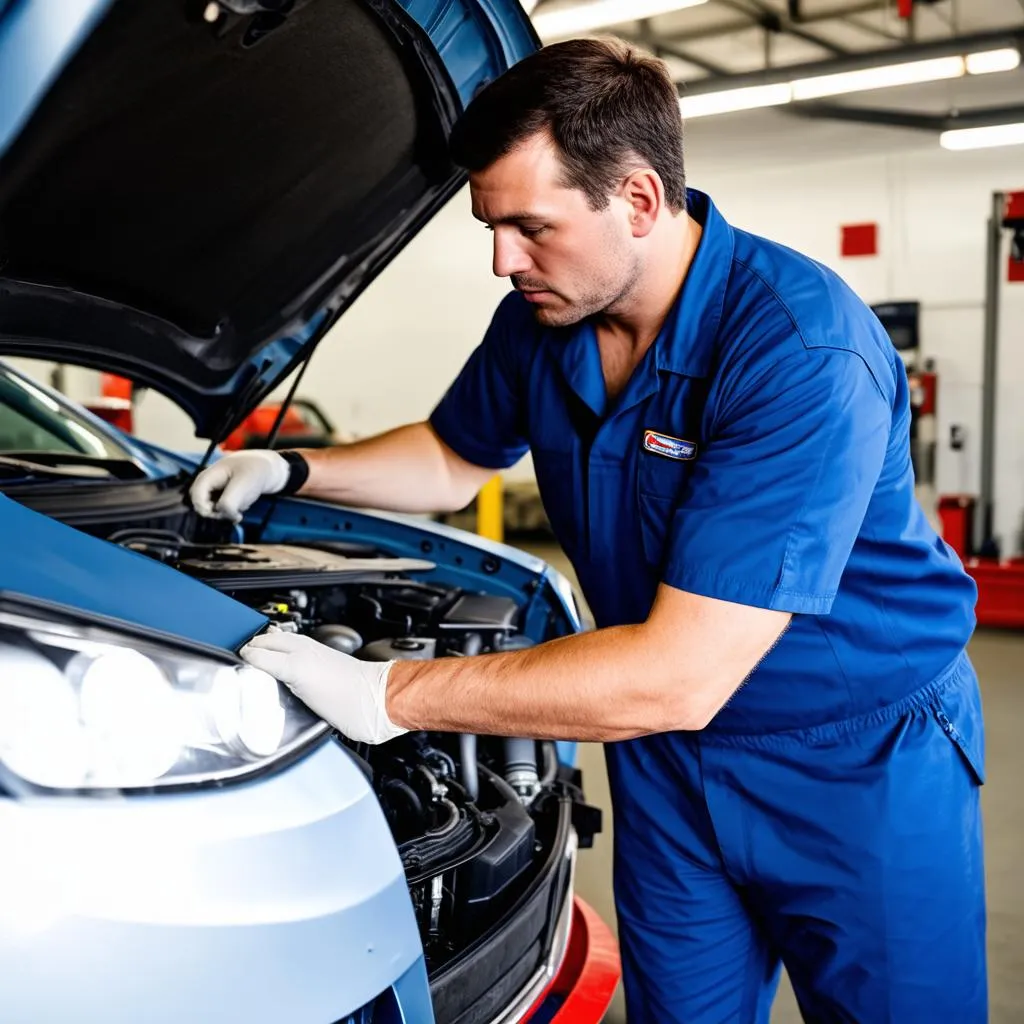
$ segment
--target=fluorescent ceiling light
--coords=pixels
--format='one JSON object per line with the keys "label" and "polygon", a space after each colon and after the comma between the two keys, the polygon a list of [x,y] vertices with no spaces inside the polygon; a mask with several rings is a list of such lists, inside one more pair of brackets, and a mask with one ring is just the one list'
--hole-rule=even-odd
{"label": "fluorescent ceiling light", "polygon": [[967,74],[984,74],[1015,70],[1021,63],[1021,54],[1015,47],[993,50],[868,68],[828,75],[811,76],[773,85],[743,87],[682,97],[680,105],[684,117],[695,117],[785,104],[791,101],[799,102],[863,91],[959,78]]}
{"label": "fluorescent ceiling light", "polygon": [[794,101],[807,100],[861,91],[962,77],[966,71],[964,57],[954,56],[863,69],[849,72],[798,79],[791,83]]}
{"label": "fluorescent ceiling light", "polygon": [[643,19],[702,4],[708,0],[589,0],[583,3],[548,11],[542,11],[531,19],[540,37],[549,38],[558,38],[585,33],[619,23]]}
{"label": "fluorescent ceiling light", "polygon": [[792,90],[788,83],[750,87],[681,97],[680,104],[682,116],[687,119],[697,117],[788,104],[792,98]]}
{"label": "fluorescent ceiling light", "polygon": [[948,131],[940,134],[940,144],[944,149],[960,151],[972,149],[1024,144],[1024,122]]}
{"label": "fluorescent ceiling light", "polygon": [[1015,48],[1004,48],[993,50],[968,54],[965,61],[968,74],[975,75],[1009,71],[1016,69],[1021,64],[1021,56],[1019,50]]}

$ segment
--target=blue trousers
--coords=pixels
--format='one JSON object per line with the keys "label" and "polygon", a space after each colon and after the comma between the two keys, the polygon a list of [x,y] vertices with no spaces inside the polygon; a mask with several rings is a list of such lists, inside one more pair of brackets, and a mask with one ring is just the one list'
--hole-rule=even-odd
{"label": "blue trousers", "polygon": [[805,1021],[862,1024],[983,1024],[987,1019],[984,886],[979,795],[984,761],[980,701],[973,670],[964,656],[958,672],[900,703],[845,722],[790,733],[740,736],[674,732],[606,746],[615,815],[615,889],[629,1024],[766,1024],[781,968],[785,964]]}

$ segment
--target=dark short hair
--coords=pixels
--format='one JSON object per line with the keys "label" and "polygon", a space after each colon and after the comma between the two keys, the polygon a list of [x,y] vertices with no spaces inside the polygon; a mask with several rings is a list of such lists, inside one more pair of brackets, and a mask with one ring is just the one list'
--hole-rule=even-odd
{"label": "dark short hair", "polygon": [[549,131],[561,155],[566,186],[584,191],[593,210],[601,210],[637,156],[661,176],[668,205],[675,213],[686,207],[682,125],[678,93],[665,63],[617,39],[575,39],[547,46],[524,59],[478,93],[454,127],[449,144],[452,161],[471,172],[482,171],[539,131]]}

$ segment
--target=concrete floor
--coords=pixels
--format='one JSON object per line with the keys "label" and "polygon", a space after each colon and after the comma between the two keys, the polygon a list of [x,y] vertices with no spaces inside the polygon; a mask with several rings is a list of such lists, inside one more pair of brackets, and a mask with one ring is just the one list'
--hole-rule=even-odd
{"label": "concrete floor", "polygon": [[[991,1024],[1020,1024],[1024,1019],[1024,797],[1021,790],[1024,768],[1024,635],[981,630],[972,641],[970,652],[981,681],[986,713],[988,781],[982,792],[986,834],[986,858],[989,917],[988,935]],[[610,924],[615,920],[611,881],[612,824],[607,780],[600,745],[584,744],[579,751],[588,801],[605,809],[605,830],[595,841],[595,847],[580,854],[576,884],[581,894]],[[801,1019],[792,991],[784,978],[771,1017],[772,1024],[798,1024]],[[524,545],[571,577],[571,570],[559,548],[543,545]],[[606,1024],[626,1024],[625,1010],[620,990],[605,1020]]]}

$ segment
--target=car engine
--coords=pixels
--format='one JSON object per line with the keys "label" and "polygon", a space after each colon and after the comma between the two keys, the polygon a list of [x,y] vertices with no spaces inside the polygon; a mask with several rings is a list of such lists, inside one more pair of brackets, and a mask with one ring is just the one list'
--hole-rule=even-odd
{"label": "car engine", "polygon": [[[571,772],[559,767],[554,744],[524,739],[419,732],[407,734],[379,747],[354,744],[337,736],[371,781],[399,850],[432,975],[487,932],[526,891],[555,846],[568,800],[582,846],[600,829],[599,812],[585,806]],[[132,530],[116,539],[124,546],[164,562],[258,610],[280,628],[306,634],[335,649],[369,661],[458,657],[523,648],[532,644],[519,630],[519,609],[513,599],[429,583],[424,577],[436,567],[431,561],[393,557],[366,545],[338,542],[291,544],[195,544],[159,531]]]}

